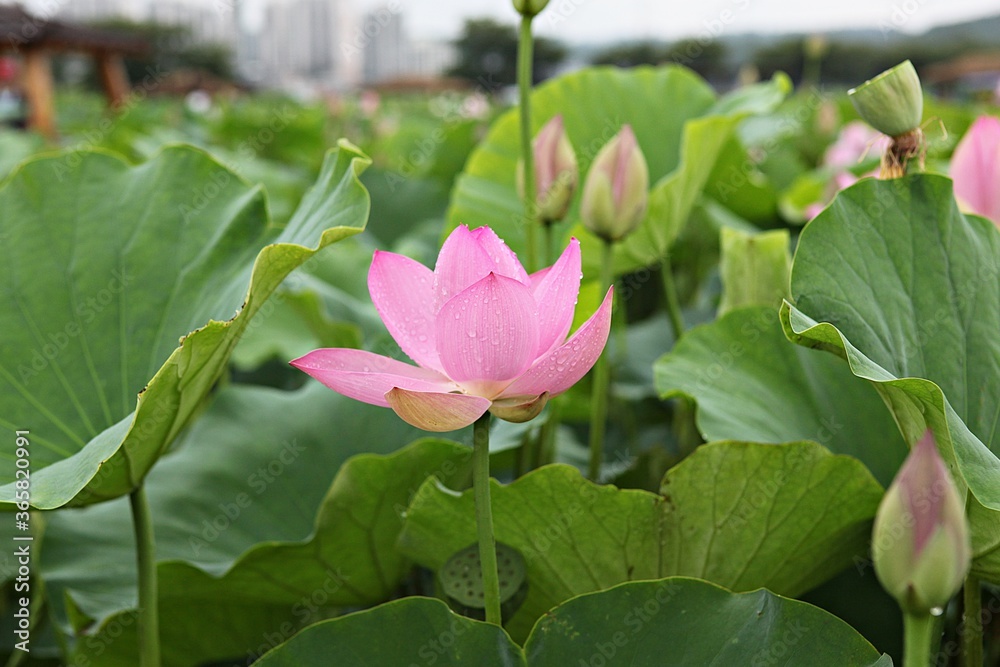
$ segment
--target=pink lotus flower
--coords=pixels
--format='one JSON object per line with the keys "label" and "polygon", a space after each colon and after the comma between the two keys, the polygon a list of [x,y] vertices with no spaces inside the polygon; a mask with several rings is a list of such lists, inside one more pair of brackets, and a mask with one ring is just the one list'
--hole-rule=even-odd
{"label": "pink lotus flower", "polygon": [[496,416],[512,421],[527,421],[539,413],[548,399],[565,391],[582,378],[598,359],[609,335],[612,295],[610,288],[599,310],[566,341],[573,318],[581,277],[581,255],[578,241],[574,238],[554,265],[529,276],[513,253],[488,226],[471,230],[461,225],[447,238],[440,251],[434,271],[402,255],[376,251],[367,279],[373,302],[392,337],[417,366],[357,349],[318,349],[290,363],[341,394],[371,404],[392,408],[404,421],[428,431],[449,431],[469,425],[489,410]]}
{"label": "pink lotus flower", "polygon": [[988,116],[982,116],[977,119],[959,143],[952,157],[951,170],[955,195],[963,209],[988,218],[1000,226],[1000,119]]}
{"label": "pink lotus flower", "polygon": [[873,129],[861,121],[852,121],[843,127],[836,141],[828,147],[823,159],[823,165],[837,169],[846,170],[854,167],[868,155],[880,156],[889,146],[891,139]]}

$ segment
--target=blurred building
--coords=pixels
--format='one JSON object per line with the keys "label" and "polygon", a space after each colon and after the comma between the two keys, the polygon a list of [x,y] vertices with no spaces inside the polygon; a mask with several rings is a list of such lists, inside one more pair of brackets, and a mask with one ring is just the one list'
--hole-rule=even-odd
{"label": "blurred building", "polygon": [[294,0],[283,3],[272,3],[266,6],[264,24],[256,38],[259,56],[260,82],[281,87],[296,81],[308,81],[325,87],[342,88],[346,82],[343,58],[336,48],[341,41],[346,25],[342,2],[335,0]]}
{"label": "blurred building", "polygon": [[[148,21],[187,28],[196,42],[226,45],[233,51],[236,73],[250,83],[289,90],[308,88],[342,90],[362,84],[371,85],[404,78],[440,76],[455,60],[454,49],[446,42],[412,41],[406,31],[399,0],[360,16],[353,12],[356,0],[259,0],[254,3],[243,0],[70,0],[61,5],[58,16],[82,22],[114,18]],[[254,16],[248,16],[252,4]]]}
{"label": "blurred building", "polygon": [[401,76],[406,72],[409,44],[405,34],[401,15],[387,7],[365,14],[362,22],[360,34],[363,47],[363,82],[370,84]]}
{"label": "blurred building", "polygon": [[377,84],[395,79],[415,77],[438,77],[455,62],[454,48],[446,42],[428,41],[411,41],[405,29],[403,17],[397,6],[395,12],[391,5],[366,14],[361,25],[360,38],[363,48],[363,84]]}
{"label": "blurred building", "polygon": [[455,48],[449,42],[421,40],[412,42],[410,60],[414,75],[426,77],[439,76],[456,64],[457,56]]}

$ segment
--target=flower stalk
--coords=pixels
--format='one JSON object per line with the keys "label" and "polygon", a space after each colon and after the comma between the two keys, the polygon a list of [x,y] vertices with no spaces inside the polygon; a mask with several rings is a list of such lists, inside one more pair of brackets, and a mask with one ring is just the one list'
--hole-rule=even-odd
{"label": "flower stalk", "polygon": [[903,667],[928,667],[930,663],[931,646],[933,638],[933,632],[935,624],[934,617],[926,613],[908,613],[904,614],[904,652]]}
{"label": "flower stalk", "polygon": [[661,262],[661,276],[663,285],[666,309],[668,314],[675,343],[680,340],[685,330],[679,297],[673,275],[672,268],[669,256],[664,256]]}
{"label": "flower stalk", "polygon": [[965,580],[963,591],[963,598],[964,606],[962,628],[962,643],[963,659],[962,664],[968,666],[978,666],[984,663],[983,645],[982,604],[981,581],[976,575],[970,573]]}
{"label": "flower stalk", "polygon": [[155,557],[155,543],[151,517],[144,487],[141,483],[130,495],[130,499],[136,542],[138,573],[138,592],[139,614],[137,623],[139,639],[139,667],[159,667],[161,663],[159,639],[158,608],[158,587]]}
{"label": "flower stalk", "polygon": [[519,94],[520,127],[524,182],[525,231],[525,264],[529,273],[537,271],[536,210],[536,189],[532,145],[530,99],[532,84],[533,56],[533,41],[531,28],[532,16],[526,13],[522,15],[519,37],[517,71]]}
{"label": "flower stalk", "polygon": [[497,567],[496,544],[493,527],[490,486],[489,457],[489,446],[490,412],[486,413],[475,421],[473,428],[473,480],[478,539],[484,595],[486,621],[499,626],[502,622],[498,571]]}
{"label": "flower stalk", "polygon": [[543,262],[546,266],[552,263],[552,257],[554,253],[555,246],[554,231],[552,223],[544,225],[543,238]]}
{"label": "flower stalk", "polygon": [[[590,451],[588,473],[588,478],[595,482],[599,480],[601,466],[603,459],[604,442],[607,419],[609,384],[610,384],[608,352],[606,347],[598,358],[595,368],[594,384],[592,390],[591,419],[589,439],[589,447]],[[610,285],[613,281],[613,252],[614,246],[611,241],[604,241],[600,274],[600,285]]]}

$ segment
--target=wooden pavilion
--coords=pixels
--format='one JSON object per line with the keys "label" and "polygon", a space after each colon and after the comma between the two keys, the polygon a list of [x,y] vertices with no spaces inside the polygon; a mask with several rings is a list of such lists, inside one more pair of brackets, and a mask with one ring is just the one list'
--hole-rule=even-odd
{"label": "wooden pavilion", "polygon": [[28,109],[28,126],[50,137],[55,136],[56,130],[53,102],[54,90],[50,55],[62,52],[83,53],[94,58],[109,105],[115,107],[121,104],[129,93],[130,87],[123,60],[125,55],[140,56],[149,53],[149,44],[144,40],[123,32],[93,28],[34,16],[18,5],[0,5],[0,55],[11,54],[19,56],[23,62],[22,82]]}

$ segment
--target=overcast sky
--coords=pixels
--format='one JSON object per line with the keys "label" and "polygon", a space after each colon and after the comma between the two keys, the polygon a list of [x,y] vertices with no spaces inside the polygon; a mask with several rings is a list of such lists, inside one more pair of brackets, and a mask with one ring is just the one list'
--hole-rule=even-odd
{"label": "overcast sky", "polygon": [[[1000,13],[1000,4],[995,0],[625,0],[551,0],[549,6],[536,20],[538,32],[570,41],[583,42],[654,38],[674,39],[679,37],[759,32],[820,31],[844,28],[893,27],[908,32],[920,32],[931,27]],[[415,38],[450,38],[456,35],[464,18],[488,15],[514,22],[516,16],[509,0],[398,0],[409,32]],[[355,0],[359,7],[370,8],[385,5],[387,0]]]}
{"label": "overcast sky", "polygon": [[[912,33],[920,32],[930,27],[973,19],[1000,13],[1000,2],[991,0],[550,0],[550,4],[536,20],[537,32],[571,42],[603,42],[633,39],[671,39],[744,33],[817,32],[847,28],[894,28]],[[490,16],[513,23],[517,18],[509,0],[341,0],[357,14],[384,6],[399,6],[409,36],[419,39],[454,39],[466,18]],[[36,7],[70,4],[75,0],[28,0],[28,6]],[[225,7],[238,0],[185,0],[203,6]],[[254,14],[269,2],[290,2],[286,0],[242,0]],[[128,0],[138,8],[157,0]]]}

